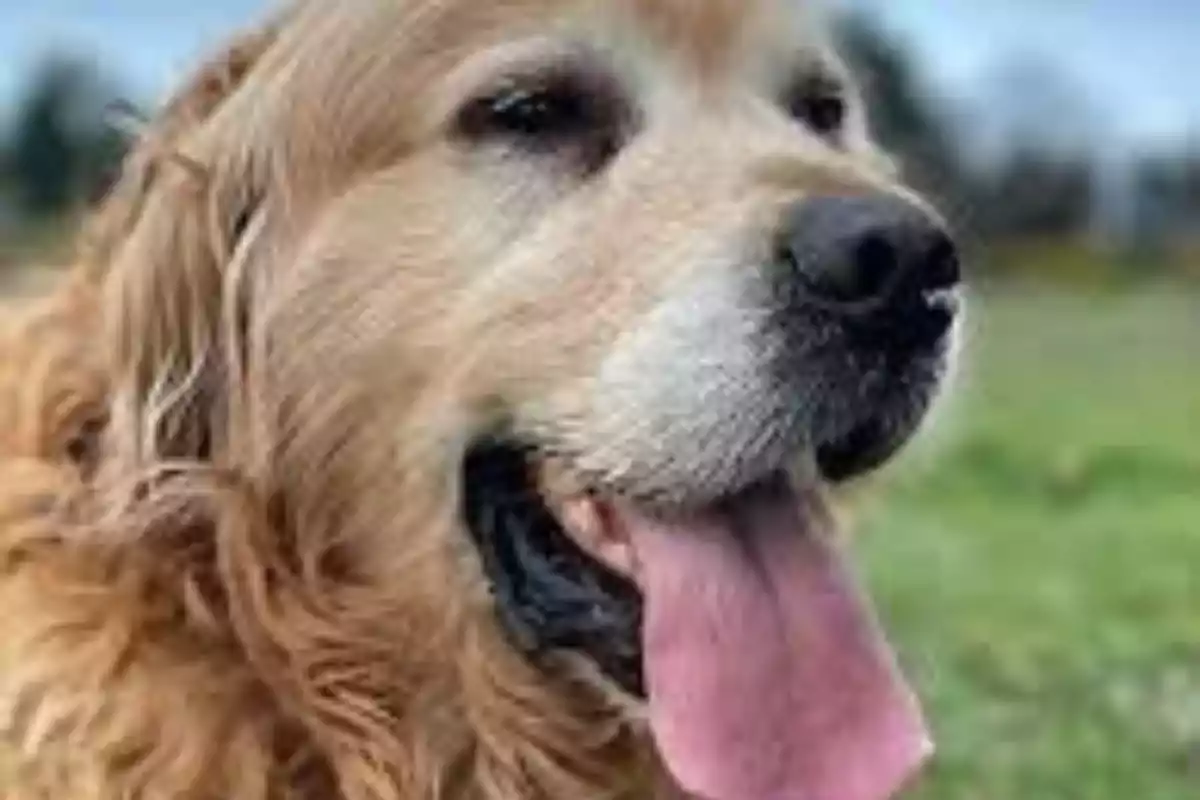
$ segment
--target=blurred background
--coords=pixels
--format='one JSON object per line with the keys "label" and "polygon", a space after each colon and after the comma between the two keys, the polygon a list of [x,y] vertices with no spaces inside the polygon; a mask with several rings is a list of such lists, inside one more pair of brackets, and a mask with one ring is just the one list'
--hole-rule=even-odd
{"label": "blurred background", "polygon": [[[974,307],[959,390],[932,435],[858,503],[861,548],[883,609],[928,705],[942,747],[937,765],[912,795],[918,800],[1012,800],[1021,799],[1168,800],[1200,797],[1200,89],[1200,5],[1192,0],[972,0],[840,0],[838,32],[871,101],[877,135],[901,156],[914,183],[936,196],[969,245]],[[111,181],[126,142],[105,119],[110,102],[123,99],[150,113],[157,102],[220,37],[256,19],[262,0],[175,4],[152,0],[0,2],[0,290],[19,293],[48,273],[18,266],[64,253],[71,224]]]}

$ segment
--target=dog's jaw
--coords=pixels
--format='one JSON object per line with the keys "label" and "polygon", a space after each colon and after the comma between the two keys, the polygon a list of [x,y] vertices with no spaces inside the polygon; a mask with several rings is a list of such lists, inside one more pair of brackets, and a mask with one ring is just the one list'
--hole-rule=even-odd
{"label": "dog's jaw", "polygon": [[[546,499],[537,493],[536,467],[525,451],[493,443],[481,443],[467,455],[463,511],[493,591],[500,621],[514,643],[544,668],[553,670],[563,654],[588,657],[612,683],[636,699],[646,698],[652,736],[676,780],[699,796],[715,800],[801,796],[874,800],[885,796],[929,754],[929,743],[911,694],[898,677],[890,652],[842,565],[837,545],[831,543],[819,492],[780,476],[703,509],[666,516],[641,509],[635,501],[593,495]],[[783,737],[773,745],[745,743],[763,737]],[[791,709],[783,716],[768,709],[780,701]],[[800,637],[795,654],[781,643]]]}
{"label": "dog's jaw", "polygon": [[[773,304],[759,279],[717,274],[694,281],[621,338],[581,393],[588,402],[554,418],[515,415],[514,428],[535,445],[511,469],[517,480],[499,493],[466,486],[468,523],[496,594],[501,622],[520,646],[543,664],[548,653],[583,655],[624,692],[647,699],[655,740],[676,779],[700,797],[720,800],[801,797],[876,800],[888,796],[929,753],[930,745],[911,693],[899,678],[889,649],[834,547],[821,543],[820,481],[853,478],[887,461],[920,427],[941,386],[953,337],[948,324],[934,327],[934,335],[910,337],[906,331],[858,345],[854,323],[819,309]],[[562,495],[541,474],[545,457],[574,477],[574,494]],[[793,708],[772,724],[764,685],[778,685]],[[734,746],[764,729],[779,740],[756,755]],[[762,711],[730,715],[727,697],[741,697]],[[806,640],[799,655],[778,643],[795,634]],[[722,603],[745,618],[720,621]]]}

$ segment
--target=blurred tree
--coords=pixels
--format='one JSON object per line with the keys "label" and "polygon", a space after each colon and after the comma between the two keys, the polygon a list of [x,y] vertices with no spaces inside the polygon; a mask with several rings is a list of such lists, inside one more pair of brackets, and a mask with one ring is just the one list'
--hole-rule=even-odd
{"label": "blurred tree", "polygon": [[979,104],[986,108],[986,145],[1001,157],[1015,149],[1035,149],[1072,158],[1081,154],[1090,154],[1112,143],[1115,137],[1110,121],[1098,103],[1094,102],[1084,83],[1068,70],[1064,62],[1034,53],[1019,53],[1000,60],[980,83]]}
{"label": "blurred tree", "polygon": [[837,25],[841,52],[851,64],[866,100],[873,134],[887,149],[898,157],[908,177],[916,186],[940,199],[944,211],[961,223],[971,224],[970,214],[975,193],[974,180],[959,144],[961,136],[944,106],[926,84],[915,55],[891,32],[865,13],[851,11],[841,16]]}
{"label": "blurred tree", "polygon": [[1194,243],[1200,240],[1200,149],[1182,149],[1176,153],[1161,153],[1143,156],[1135,166],[1132,190],[1133,196],[1135,244],[1144,252],[1159,253],[1180,240]]}
{"label": "blurred tree", "polygon": [[988,211],[981,215],[985,236],[1004,238],[1070,238],[1083,234],[1091,225],[1097,200],[1097,190],[1094,167],[1088,155],[1057,152],[1038,140],[1013,144],[1011,152],[996,165],[986,187],[980,206]]}
{"label": "blurred tree", "polygon": [[1092,224],[1103,188],[1098,181],[1095,152],[1108,136],[1104,118],[1089,104],[1085,95],[1056,65],[1034,58],[1017,58],[1000,65],[967,127],[965,116],[932,91],[921,71],[919,56],[869,14],[849,12],[839,19],[840,47],[856,72],[869,107],[873,132],[880,142],[899,157],[914,185],[940,199],[942,208],[967,233],[988,239],[1013,238],[1073,237],[1085,233]]}
{"label": "blurred tree", "polygon": [[124,153],[124,139],[106,123],[105,108],[117,95],[97,71],[81,61],[57,56],[48,59],[36,71],[23,98],[17,108],[5,158],[7,180],[20,210],[31,217],[45,217],[64,213],[80,202],[92,199],[106,184]]}
{"label": "blurred tree", "polygon": [[1075,238],[1106,222],[1100,218],[1115,202],[1106,193],[1126,188],[1101,181],[1099,153],[1110,148],[1111,133],[1103,114],[1091,103],[1085,91],[1058,63],[1026,53],[1001,62],[983,90],[982,103],[986,108],[985,146],[991,153],[981,216],[986,233],[992,237]]}

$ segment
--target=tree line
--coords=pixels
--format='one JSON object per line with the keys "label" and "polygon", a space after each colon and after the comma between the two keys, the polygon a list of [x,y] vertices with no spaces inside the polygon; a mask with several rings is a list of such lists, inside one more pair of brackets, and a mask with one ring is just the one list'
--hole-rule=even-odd
{"label": "tree line", "polygon": [[[878,139],[896,155],[911,181],[937,199],[949,217],[976,242],[989,243],[1023,240],[1089,242],[1161,255],[1180,243],[1200,242],[1200,150],[1180,146],[1177,152],[1125,154],[1115,163],[1096,146],[1103,125],[1087,121],[1087,114],[1060,107],[1073,99],[1069,87],[1037,105],[1029,88],[1055,84],[1046,68],[1013,76],[1008,100],[1015,110],[1005,130],[972,130],[931,90],[917,53],[870,17],[851,14],[838,25],[843,50],[855,68],[870,109],[872,127]],[[0,218],[21,221],[50,219],[78,210],[101,195],[115,175],[127,144],[106,112],[122,95],[119,87],[87,62],[57,55],[32,72],[15,109],[0,130]],[[1063,138],[1061,132],[1074,129],[1077,135]],[[979,140],[994,139],[986,148]]]}
{"label": "tree line", "polygon": [[854,66],[870,110],[872,126],[877,137],[896,153],[910,180],[940,200],[943,209],[973,240],[983,243],[1066,241],[1121,251],[1143,262],[1183,253],[1194,260],[1200,237],[1200,146],[1183,143],[1163,152],[1131,152],[1129,146],[1109,141],[1102,114],[1094,112],[1052,64],[1026,62],[1015,65],[993,95],[983,99],[992,106],[984,120],[965,120],[936,98],[915,54],[873,18],[852,14],[841,21],[842,49]]}
{"label": "tree line", "polygon": [[52,56],[33,71],[4,130],[0,130],[0,206],[8,206],[9,215],[20,221],[38,222],[76,211],[99,197],[115,176],[126,149],[126,139],[110,121],[109,107],[121,94],[119,89],[88,62],[62,56]]}

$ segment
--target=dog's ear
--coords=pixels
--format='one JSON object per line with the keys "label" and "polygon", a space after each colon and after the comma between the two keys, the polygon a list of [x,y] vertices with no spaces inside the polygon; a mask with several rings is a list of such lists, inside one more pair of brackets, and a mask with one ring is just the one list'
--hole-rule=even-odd
{"label": "dog's ear", "polygon": [[117,453],[143,463],[165,460],[201,460],[209,458],[225,412],[226,388],[242,325],[234,285],[238,261],[251,246],[247,234],[255,226],[262,194],[249,153],[211,145],[210,129],[251,79],[258,65],[277,39],[283,18],[238,40],[195,74],[142,135],[127,161],[122,177],[86,233],[81,256],[92,279],[104,287],[107,344],[113,380],[110,440]]}

